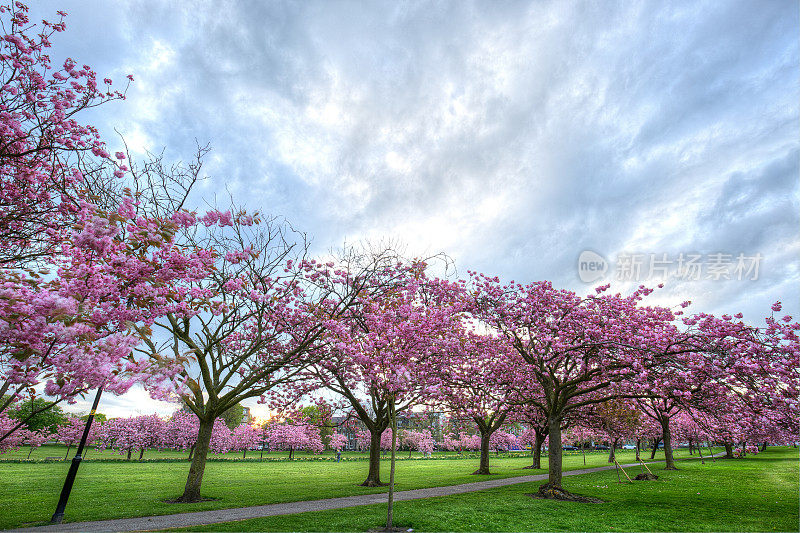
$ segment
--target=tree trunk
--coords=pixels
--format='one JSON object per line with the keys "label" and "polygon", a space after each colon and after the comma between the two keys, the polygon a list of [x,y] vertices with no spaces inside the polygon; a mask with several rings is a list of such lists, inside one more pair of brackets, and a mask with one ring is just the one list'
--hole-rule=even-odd
{"label": "tree trunk", "polygon": [[636,451],[635,449],[636,457],[636,461],[641,461],[640,454],[640,449],[641,439],[639,438],[637,438],[636,443]]}
{"label": "tree trunk", "polygon": [[247,450],[246,447],[243,451],[243,459],[246,459],[246,454]]}
{"label": "tree trunk", "polygon": [[688,442],[689,448],[689,452],[690,456],[693,455],[693,446],[692,439],[689,439]]}
{"label": "tree trunk", "polygon": [[127,453],[127,460],[130,460],[131,458],[132,452],[132,448],[128,448]]}
{"label": "tree trunk", "polygon": [[535,443],[533,451],[533,463],[530,468],[535,469],[541,469],[541,449],[543,445],[544,439],[544,434],[540,434],[536,431],[535,438]]}
{"label": "tree trunk", "polygon": [[210,420],[200,420],[198,436],[195,446],[195,451],[186,483],[184,493],[178,500],[182,502],[196,502],[201,501],[201,495],[200,490],[213,429],[214,422],[213,418]]}
{"label": "tree trunk", "polygon": [[380,442],[382,430],[371,431],[369,458],[369,472],[367,478],[361,485],[369,487],[384,486],[387,484],[380,482]]}
{"label": "tree trunk", "polygon": [[658,447],[659,444],[661,441],[660,437],[654,440],[654,441],[652,450],[650,460],[654,460]]}
{"label": "tree trunk", "polygon": [[387,530],[391,531],[393,527],[393,512],[394,494],[395,472],[396,449],[397,429],[396,414],[394,410],[394,400],[392,399],[389,404],[390,421],[392,432],[391,460],[390,467],[390,474],[388,500],[387,515]]}
{"label": "tree trunk", "polygon": [[33,446],[31,444],[29,451],[29,452],[26,459],[29,459],[31,454],[33,450]]}
{"label": "tree trunk", "polygon": [[543,490],[558,491],[563,492],[562,481],[562,449],[561,426],[561,418],[551,416],[548,420],[548,433],[549,437],[548,460],[548,482],[539,488],[539,493],[542,494]]}
{"label": "tree trunk", "polygon": [[610,450],[609,454],[608,463],[613,463],[616,459],[615,455],[615,451],[617,443],[618,443],[618,439],[613,439],[611,442]]}
{"label": "tree trunk", "polygon": [[193,457],[193,454],[195,449],[195,445],[192,445],[190,448],[189,453],[188,460],[191,461]]}
{"label": "tree trunk", "polygon": [[725,458],[732,459],[734,458],[733,451],[733,444],[730,442],[726,441],[724,442],[725,452]]}
{"label": "tree trunk", "polygon": [[475,475],[490,475],[489,466],[489,454],[491,431],[484,431],[481,427],[480,459],[479,469],[472,473]]}
{"label": "tree trunk", "polygon": [[146,448],[141,448],[140,451],[139,459],[140,461],[142,460],[145,449]]}
{"label": "tree trunk", "polygon": [[662,431],[662,437],[664,445],[665,459],[666,464],[665,466],[665,470],[677,470],[674,460],[671,439],[671,433],[669,425],[670,419],[666,417],[661,419]]}
{"label": "tree trunk", "polygon": [[761,451],[766,451],[768,443],[766,441],[762,443]]}
{"label": "tree trunk", "polygon": [[290,447],[289,452],[289,460],[293,460],[293,451],[294,451],[293,447]]}
{"label": "tree trunk", "polygon": [[68,444],[68,445],[64,460],[67,460],[68,456],[71,446],[71,444]]}

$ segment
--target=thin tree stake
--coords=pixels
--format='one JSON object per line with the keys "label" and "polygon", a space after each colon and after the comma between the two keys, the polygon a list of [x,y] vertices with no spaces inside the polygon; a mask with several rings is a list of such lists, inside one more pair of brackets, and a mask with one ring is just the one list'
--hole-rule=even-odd
{"label": "thin tree stake", "polygon": [[[617,467],[621,470],[627,479],[629,483],[633,483],[631,479],[622,467],[617,461],[618,460],[614,459],[614,462]],[[619,478],[619,474],[618,472],[618,476]]]}

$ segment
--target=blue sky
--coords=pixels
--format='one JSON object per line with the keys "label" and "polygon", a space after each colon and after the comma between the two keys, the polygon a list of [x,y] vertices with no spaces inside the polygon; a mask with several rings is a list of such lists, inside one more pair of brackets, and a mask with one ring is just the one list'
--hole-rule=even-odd
{"label": "blue sky", "polygon": [[[252,209],[284,216],[312,236],[318,253],[360,238],[397,238],[413,253],[447,252],[455,259],[460,273],[477,270],[520,281],[548,279],[561,286],[588,293],[593,286],[578,278],[578,255],[590,249],[609,261],[607,281],[624,292],[638,283],[614,277],[619,254],[637,254],[645,263],[640,283],[654,284],[664,280],[646,276],[650,254],[675,262],[680,255],[698,254],[707,269],[711,254],[761,256],[758,279],[669,279],[652,301],[673,304],[692,299],[694,311],[743,312],[749,321],[760,322],[777,299],[792,316],[799,310],[800,194],[798,182],[800,96],[797,1],[765,2],[194,2],[44,2],[35,6],[34,20],[67,10],[67,31],[54,39],[54,60],[68,55],[121,82],[128,72],[135,77],[126,101],[103,106],[89,116],[115,150],[117,128],[135,150],[166,148],[168,158],[190,158],[195,140],[214,146],[206,168],[209,177],[196,192],[195,205],[231,194]],[[152,411],[142,392],[108,400],[112,412]]]}

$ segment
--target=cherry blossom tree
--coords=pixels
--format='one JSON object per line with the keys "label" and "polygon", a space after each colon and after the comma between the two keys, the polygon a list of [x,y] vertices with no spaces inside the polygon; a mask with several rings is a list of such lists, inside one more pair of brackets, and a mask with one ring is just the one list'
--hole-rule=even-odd
{"label": "cherry blossom tree", "polygon": [[193,453],[198,432],[199,421],[195,414],[180,410],[177,411],[166,421],[162,436],[161,445],[163,447],[178,450],[188,450],[190,453],[189,460]]}
{"label": "cherry blossom tree", "polygon": [[0,413],[0,431],[9,434],[8,438],[0,442],[0,453],[17,448],[21,445],[23,441],[21,433],[18,431],[14,432],[12,428],[16,427],[17,421],[14,419],[10,418],[4,413]]}
{"label": "cherry blossom tree", "polygon": [[[65,455],[65,460],[67,459],[71,446],[79,443],[82,437],[85,427],[85,422],[79,418],[70,417],[67,423],[58,427],[55,436],[57,441],[67,445],[67,449]],[[97,426],[93,426],[90,431],[89,435],[87,439],[87,443],[91,443],[95,441],[98,435]]]}
{"label": "cherry blossom tree", "polygon": [[512,282],[503,286],[497,278],[473,274],[471,286],[464,292],[471,301],[473,313],[485,324],[507,340],[513,348],[514,356],[507,358],[508,374],[517,376],[516,394],[520,403],[538,407],[547,416],[549,445],[548,462],[549,480],[539,491],[543,497],[566,499],[574,498],[561,486],[562,470],[561,425],[569,413],[588,405],[627,395],[624,385],[646,383],[648,369],[661,363],[659,355],[670,349],[664,339],[675,330],[673,312],[667,308],[641,306],[640,302],[651,290],[641,288],[628,297],[604,294],[608,287],[599,287],[595,294],[583,298],[570,291],[555,289],[550,282],[537,282],[525,285]]}
{"label": "cherry blossom tree", "polygon": [[666,396],[638,400],[640,411],[660,425],[661,431],[658,441],[664,444],[666,463],[665,470],[673,470],[677,469],[674,462],[671,421],[675,417],[681,412],[684,406],[681,402],[672,397]]}
{"label": "cherry blossom tree", "polygon": [[[0,413],[41,386],[52,400],[30,416],[65,400],[71,402],[94,387],[122,394],[137,380],[164,389],[175,389],[173,368],[162,366],[158,357],[136,361],[130,351],[139,341],[129,326],[137,321],[145,326],[172,304],[172,284],[205,267],[205,253],[179,248],[174,241],[175,230],[189,226],[192,216],[181,209],[196,177],[181,172],[152,181],[159,169],[150,165],[143,173],[130,172],[123,151],[111,156],[94,128],[77,122],[79,112],[125,95],[112,89],[108,78],[99,86],[94,71],[67,58],[62,67],[54,68],[46,52],[54,33],[64,31],[63,12],[58,23],[43,22],[40,29],[28,21],[27,8],[21,1],[0,8],[0,23],[5,34],[0,41],[0,128],[3,132],[0,153],[0,349]],[[22,425],[15,425],[0,435],[1,442]]]}
{"label": "cherry blossom tree", "polygon": [[116,442],[122,433],[122,426],[124,423],[124,419],[118,419],[116,418],[92,424],[92,429],[95,433],[96,437],[94,442],[97,450],[116,449]]}
{"label": "cherry blossom tree", "polygon": [[0,254],[0,266],[16,268],[57,255],[60,234],[70,229],[82,201],[87,200],[84,167],[87,158],[110,159],[96,128],[79,123],[78,114],[113,100],[123,99],[125,90],[114,90],[109,78],[98,84],[96,73],[89,67],[67,58],[62,65],[53,65],[48,53],[53,35],[67,29],[64,20],[66,13],[58,11],[58,22],[42,21],[41,27],[31,22],[28,15],[29,8],[22,1],[0,6],[0,28],[4,36],[0,42],[0,119],[0,241],[3,245]]}
{"label": "cherry blossom tree", "polygon": [[445,435],[442,442],[442,446],[447,450],[456,451],[460,454],[463,450],[476,451],[481,450],[481,439],[480,435],[468,434],[464,432],[461,432],[457,435]]}
{"label": "cherry blossom tree", "polygon": [[[371,434],[368,430],[359,429],[356,433],[356,438],[357,448],[361,451],[370,450],[371,440]],[[382,435],[379,442],[382,442],[383,438]]]}
{"label": "cherry blossom tree", "polygon": [[[667,469],[675,469],[672,447],[672,434],[671,421],[690,410],[703,411],[721,419],[736,412],[735,421],[752,420],[772,413],[774,424],[796,433],[798,406],[796,395],[800,378],[797,331],[800,327],[788,315],[777,321],[774,316],[767,317],[765,329],[751,326],[741,322],[742,315],[717,317],[706,313],[699,313],[683,319],[685,329],[679,333],[688,348],[666,359],[666,363],[649,371],[652,396],[638,400],[642,412],[661,425]],[[733,440],[725,439],[729,456]],[[773,313],[781,311],[780,303],[773,305]],[[733,422],[728,416],[730,429],[739,424]]]}
{"label": "cherry blossom tree", "polygon": [[341,433],[336,432],[331,435],[330,446],[333,450],[340,451],[344,449],[348,442],[347,436]]}
{"label": "cherry blossom tree", "polygon": [[492,433],[492,437],[490,439],[490,448],[498,452],[507,452],[519,447],[519,440],[517,435],[507,431],[499,430]]}
{"label": "cherry blossom tree", "polygon": [[781,302],[772,305],[772,315],[766,318],[764,327],[757,327],[741,322],[742,314],[716,316],[703,313],[695,315],[684,320],[687,325],[697,330],[696,335],[705,348],[696,355],[702,359],[701,377],[715,384],[717,395],[709,394],[691,402],[693,408],[708,409],[715,400],[729,404],[737,413],[741,419],[755,422],[754,426],[778,428],[789,435],[800,435],[800,400],[800,341],[798,334],[800,323],[794,322],[791,316],[775,317],[782,309]]}
{"label": "cherry blossom tree", "polygon": [[22,444],[29,446],[29,451],[26,458],[30,458],[32,451],[51,439],[52,435],[48,428],[43,428],[37,431],[22,430],[20,436],[22,440]]}
{"label": "cherry blossom tree", "polygon": [[146,355],[172,353],[180,368],[178,374],[187,389],[180,393],[181,400],[200,419],[195,450],[181,501],[192,502],[201,500],[200,489],[215,420],[231,407],[248,398],[262,397],[277,385],[291,381],[311,358],[326,322],[343,303],[329,293],[318,291],[307,280],[332,274],[327,268],[313,260],[303,261],[306,245],[302,235],[295,233],[289,225],[276,219],[267,219],[235,210],[226,212],[211,212],[201,219],[201,228],[182,236],[186,243],[200,249],[216,250],[213,270],[202,278],[176,288],[181,305],[196,309],[196,314],[182,316],[169,312],[153,322],[153,329],[168,339],[161,344],[143,331],[145,345],[140,350]]}
{"label": "cherry blossom tree", "polygon": [[413,449],[426,455],[430,455],[434,451],[435,442],[429,430],[425,429],[418,431],[410,430],[403,432],[402,443],[409,448],[409,458]]}
{"label": "cherry blossom tree", "polygon": [[153,223],[135,214],[128,205],[108,217],[86,204],[81,211],[81,219],[70,239],[61,243],[62,255],[53,262],[58,268],[56,278],[45,280],[14,272],[0,290],[0,392],[7,395],[0,404],[0,412],[19,399],[22,394],[44,381],[44,392],[54,399],[43,408],[48,408],[65,399],[70,402],[90,389],[101,387],[110,392],[123,393],[139,380],[150,388],[173,390],[181,385],[175,379],[177,368],[172,360],[167,361],[157,353],[146,359],[134,359],[131,349],[142,340],[131,330],[131,324],[139,323],[138,334],[149,334],[148,323],[167,312],[179,317],[194,311],[175,303],[174,284],[181,280],[192,280],[197,273],[207,268],[209,255],[204,252],[190,251],[175,245],[172,233],[178,224],[189,223],[190,219]]}
{"label": "cherry blossom tree", "polygon": [[359,296],[330,330],[325,355],[306,372],[304,386],[294,392],[301,396],[322,388],[331,391],[342,397],[341,407],[351,409],[370,433],[370,451],[369,470],[363,486],[380,486],[380,458],[381,436],[391,424],[392,417],[422,403],[436,385],[433,360],[441,355],[441,346],[451,337],[445,332],[454,326],[456,314],[449,294],[425,275],[427,264],[420,261],[404,262],[390,249],[358,255],[351,251],[343,256],[335,269],[347,273],[339,278],[334,291]]}
{"label": "cherry blossom tree", "polygon": [[139,461],[143,458],[146,449],[158,447],[163,437],[165,427],[165,423],[163,419],[155,414],[151,415],[139,416],[131,418],[131,432],[135,437],[136,446],[139,450]]}
{"label": "cherry blossom tree", "polygon": [[392,450],[393,442],[394,440],[402,441],[404,433],[402,430],[398,430],[397,440],[394,437],[394,433],[391,428],[387,428],[381,435],[380,444],[380,449],[383,450],[388,451]]}
{"label": "cherry blossom tree", "polygon": [[119,454],[126,453],[129,461],[132,457],[133,450],[139,450],[139,461],[143,458],[146,449],[160,447],[164,441],[166,422],[157,415],[153,414],[122,418],[112,419],[98,426],[95,435],[95,439],[100,449],[115,449]]}
{"label": "cherry blossom tree", "polygon": [[[702,452],[703,442],[707,442],[710,436],[702,425],[697,422],[696,418],[699,413],[693,413],[691,409],[687,409],[674,421],[675,433],[682,440],[687,441],[690,455],[693,455],[695,450],[699,453],[702,465],[706,463]],[[712,451],[711,460],[715,461]],[[710,442],[709,444],[709,450],[711,453]]]}
{"label": "cherry blossom tree", "polygon": [[234,429],[232,433],[233,443],[234,441],[233,450],[243,451],[243,458],[246,458],[247,450],[254,448],[259,445],[262,439],[262,430],[258,427],[248,424],[242,424]]}
{"label": "cherry blossom tree", "polygon": [[319,428],[305,423],[296,424],[290,423],[274,424],[268,428],[266,439],[272,449],[285,450],[289,450],[289,460],[293,459],[294,450],[306,450],[317,454],[322,452],[324,448],[321,441]]}
{"label": "cherry blossom tree", "polygon": [[234,449],[235,444],[235,440],[232,432],[223,419],[217,417],[214,422],[208,447],[211,452],[217,455],[225,454]]}
{"label": "cherry blossom tree", "polygon": [[[387,527],[392,528],[395,464],[397,437],[397,413],[421,402],[439,385],[435,371],[448,351],[448,343],[452,342],[452,332],[457,325],[458,311],[451,294],[439,283],[431,283],[425,275],[426,263],[417,261],[406,267],[401,264],[375,274],[380,279],[391,279],[394,286],[391,291],[377,291],[359,295],[358,306],[351,307],[338,324],[324,358],[311,367],[309,375],[315,377],[317,386],[326,388],[343,396],[371,433],[370,458],[370,471],[364,485],[380,485],[379,462],[380,436],[388,426],[392,434]],[[382,287],[389,285],[379,282]]]}
{"label": "cherry blossom tree", "polygon": [[479,468],[472,474],[481,475],[489,475],[489,454],[492,436],[505,422],[507,417],[514,407],[509,401],[512,395],[512,387],[514,381],[511,375],[501,371],[497,364],[511,356],[501,352],[509,350],[505,340],[484,335],[479,335],[469,331],[460,331],[451,344],[453,351],[447,365],[440,367],[442,386],[436,390],[437,400],[443,402],[455,417],[470,417],[477,426],[480,436],[480,457]]}

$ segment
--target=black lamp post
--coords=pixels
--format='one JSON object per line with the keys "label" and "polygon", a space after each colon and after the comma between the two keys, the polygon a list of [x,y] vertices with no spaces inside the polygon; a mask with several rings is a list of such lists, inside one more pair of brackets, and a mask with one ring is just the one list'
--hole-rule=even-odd
{"label": "black lamp post", "polygon": [[65,510],[76,475],[79,466],[82,459],[82,453],[89,435],[90,428],[99,403],[103,387],[101,385],[98,389],[90,412],[85,427],[84,431],[75,456],[74,456],[64,484],[56,510],[51,519],[51,524],[61,524]]}

